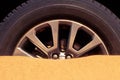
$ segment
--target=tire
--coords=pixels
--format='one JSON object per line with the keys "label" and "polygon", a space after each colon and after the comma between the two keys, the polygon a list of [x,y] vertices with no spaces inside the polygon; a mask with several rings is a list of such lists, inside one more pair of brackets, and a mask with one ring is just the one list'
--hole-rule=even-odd
{"label": "tire", "polygon": [[[4,20],[4,21],[0,26],[0,37],[1,35],[0,42],[0,55],[13,55],[16,49],[16,45],[17,47],[21,42],[23,39],[24,35],[32,29],[40,24],[48,22],[49,24],[49,21],[57,21],[62,22],[66,24],[70,23],[75,23],[87,27],[84,27],[86,36],[87,36],[87,30],[89,34],[90,33],[88,36],[90,36],[90,34],[93,34],[97,36],[103,47],[102,47],[98,49],[98,45],[93,47],[92,50],[85,51],[84,53],[89,52],[91,53],[87,54],[88,55],[94,55],[99,54],[101,53],[99,51],[98,53],[95,51],[100,50],[102,50],[104,53],[104,51],[110,55],[112,54],[117,55],[115,54],[120,54],[120,29],[119,19],[111,12],[106,8],[104,6],[93,0],[48,0],[30,0],[18,7],[10,13],[8,15]],[[61,52],[61,56],[62,55],[62,51],[58,50],[57,52],[56,50],[50,51],[49,56],[51,57],[44,57],[47,55],[45,54],[41,54],[45,51],[40,49],[39,55],[38,57],[49,58],[53,58],[53,55],[54,57],[55,59],[59,57]],[[68,59],[70,57],[79,57],[84,55],[85,54],[80,55],[76,55],[79,50],[79,49],[83,49],[78,47],[80,47],[81,46],[73,47],[75,46],[71,47],[74,48],[76,50],[76,54],[74,51],[66,49],[66,52],[65,54],[68,55]],[[85,40],[82,41],[81,45],[83,44],[83,48],[86,45],[84,41],[87,39],[85,38],[84,37]],[[26,55],[29,56],[35,57],[37,55],[33,55],[32,53],[28,54]],[[29,47],[29,50],[26,49],[28,53],[30,53],[28,52],[34,49],[30,47]],[[76,41],[80,42],[79,41],[81,37],[80,38],[78,37]],[[40,35],[43,37],[47,38],[49,36],[44,36]],[[92,40],[94,36],[87,40]],[[27,45],[30,46],[35,45],[36,47],[36,44],[30,44],[32,45]],[[69,30],[64,31],[66,32],[70,30],[70,28],[68,27]],[[63,43],[67,44],[63,40]],[[70,53],[72,53],[70,55],[66,53]],[[94,54],[93,53],[94,49],[95,50]],[[66,34],[69,38],[69,35]],[[56,54],[54,56],[53,54],[53,53]],[[77,35],[79,32],[75,34]],[[35,53],[33,54],[37,54],[39,53]],[[60,33],[63,35],[65,35],[64,34]],[[48,31],[50,30],[48,29],[47,29]],[[82,37],[82,38],[85,36],[85,35]],[[43,39],[42,39],[43,41],[45,40]],[[62,43],[58,44],[61,45],[61,44]],[[68,44],[67,46],[65,47],[69,46]],[[63,30],[65,29],[60,29]],[[103,50],[101,49],[104,48]]]}

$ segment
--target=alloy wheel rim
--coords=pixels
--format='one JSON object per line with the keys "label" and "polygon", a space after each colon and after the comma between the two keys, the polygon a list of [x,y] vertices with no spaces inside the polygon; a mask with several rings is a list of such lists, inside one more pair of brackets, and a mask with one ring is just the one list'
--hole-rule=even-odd
{"label": "alloy wheel rim", "polygon": [[39,58],[52,59],[63,59],[78,58],[80,57],[100,54],[104,55],[109,55],[108,51],[104,43],[100,37],[91,29],[87,26],[81,23],[75,21],[69,20],[59,19],[57,20],[52,20],[41,23],[35,26],[27,32],[25,34],[20,40],[15,48],[13,55],[16,56],[16,55],[23,56],[35,57]]}

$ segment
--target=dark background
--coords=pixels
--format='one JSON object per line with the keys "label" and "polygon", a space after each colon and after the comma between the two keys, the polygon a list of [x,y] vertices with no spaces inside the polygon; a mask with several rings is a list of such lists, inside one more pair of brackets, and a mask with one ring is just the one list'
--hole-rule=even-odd
{"label": "dark background", "polygon": [[[10,12],[22,3],[28,0],[0,0],[0,22],[4,19],[5,15],[6,17],[9,12]],[[99,2],[108,8],[115,14],[120,18],[120,7],[119,0],[95,0]]]}

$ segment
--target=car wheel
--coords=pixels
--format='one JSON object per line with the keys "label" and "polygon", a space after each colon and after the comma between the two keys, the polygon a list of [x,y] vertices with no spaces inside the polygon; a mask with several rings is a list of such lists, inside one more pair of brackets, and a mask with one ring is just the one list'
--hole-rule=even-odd
{"label": "car wheel", "polygon": [[116,54],[120,54],[120,27],[119,20],[115,15],[102,5],[93,0],[41,0],[30,0],[18,7],[14,10],[5,18],[3,23],[1,23],[0,28],[1,32],[0,33],[1,38],[0,39],[0,55],[27,56],[40,58],[51,59],[63,59],[76,58],[93,55],[105,55]]}

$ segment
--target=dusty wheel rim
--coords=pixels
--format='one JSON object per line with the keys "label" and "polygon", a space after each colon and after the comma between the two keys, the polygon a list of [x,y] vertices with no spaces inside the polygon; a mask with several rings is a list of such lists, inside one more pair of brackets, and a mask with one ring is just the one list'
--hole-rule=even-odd
{"label": "dusty wheel rim", "polygon": [[105,55],[104,54],[108,55],[109,54],[107,49],[104,43],[100,37],[92,30],[87,26],[83,24],[79,23],[75,21],[69,20],[57,19],[59,20],[53,20],[44,22],[39,24],[35,26],[26,33],[20,40],[15,48],[13,55],[26,56],[41,58],[52,59],[62,59],[77,58],[79,57],[93,55],[101,54]]}

